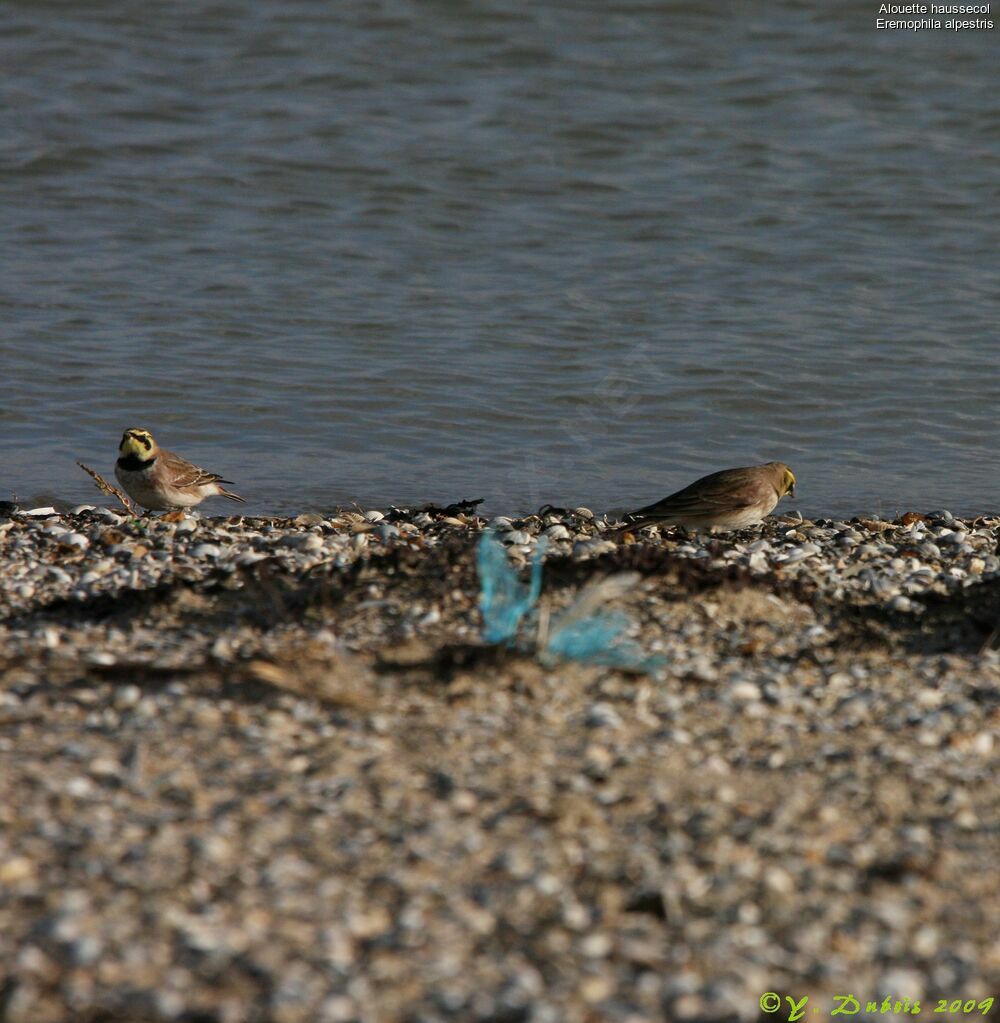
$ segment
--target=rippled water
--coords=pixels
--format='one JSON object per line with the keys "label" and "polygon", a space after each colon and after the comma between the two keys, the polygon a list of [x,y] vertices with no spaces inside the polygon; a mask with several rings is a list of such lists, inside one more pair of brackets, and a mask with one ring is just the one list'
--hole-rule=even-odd
{"label": "rippled water", "polygon": [[0,286],[0,498],[90,500],[95,494],[75,458],[110,472],[122,428],[146,424],[168,446],[235,481],[255,512],[486,496],[491,508],[530,509],[544,502],[614,506],[647,503],[710,469],[776,458],[797,469],[802,512],[813,515],[944,507],[967,513],[998,508],[998,83],[995,33],[876,33],[872,3],[517,2],[444,0],[325,3],[290,0],[195,5],[110,2],[83,5],[15,0],[0,8],[0,226],[6,259]]}

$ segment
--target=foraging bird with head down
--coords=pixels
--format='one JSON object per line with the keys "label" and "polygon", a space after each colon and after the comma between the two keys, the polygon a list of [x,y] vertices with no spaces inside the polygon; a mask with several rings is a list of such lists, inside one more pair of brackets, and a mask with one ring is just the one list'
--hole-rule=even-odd
{"label": "foraging bird with head down", "polygon": [[148,510],[168,510],[195,506],[208,497],[219,495],[235,501],[244,502],[243,498],[219,485],[230,482],[189,462],[168,450],[160,448],[149,431],[139,428],[129,428],[123,434],[115,469],[116,478],[130,498]]}
{"label": "foraging bird with head down", "polygon": [[626,529],[638,529],[650,525],[671,524],[694,530],[706,529],[735,530],[757,524],[772,511],[782,497],[794,494],[796,478],[791,469],[783,462],[770,462],[762,465],[736,468],[719,471],[699,479],[685,488],[658,501],[625,516]]}

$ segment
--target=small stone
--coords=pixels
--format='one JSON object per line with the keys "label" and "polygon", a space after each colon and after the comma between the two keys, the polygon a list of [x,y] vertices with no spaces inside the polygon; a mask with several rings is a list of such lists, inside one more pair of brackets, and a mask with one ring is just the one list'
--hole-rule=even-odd
{"label": "small stone", "polygon": [[363,940],[370,940],[390,930],[392,923],[388,910],[381,906],[376,906],[365,912],[359,912],[349,917],[346,922],[349,930],[354,937]]}
{"label": "small stone", "polygon": [[308,553],[318,551],[323,549],[323,542],[321,537],[314,533],[296,533],[282,537],[279,541],[279,546],[289,549],[301,551]]}
{"label": "small stone", "polygon": [[593,703],[588,709],[584,719],[587,727],[592,728],[610,727],[615,728],[621,728],[623,723],[619,714],[610,704],[603,702]]}
{"label": "small stone", "polygon": [[760,688],[752,682],[746,681],[735,683],[730,689],[730,694],[733,699],[740,702],[757,702],[761,700],[762,696]]}
{"label": "small stone", "polygon": [[972,753],[982,756],[988,756],[993,752],[994,746],[994,736],[989,732],[981,732],[974,737],[969,747]]}
{"label": "small stone", "polygon": [[900,1000],[904,996],[912,1003],[924,997],[925,987],[925,977],[920,971],[904,968],[896,968],[881,974],[876,981],[874,990],[893,994],[892,1001]]}
{"label": "small stone", "polygon": [[580,942],[580,950],[582,954],[588,958],[606,958],[612,950],[612,940],[607,934],[598,932],[590,934],[582,938]]}
{"label": "small stone", "polygon": [[0,863],[0,885],[8,885],[13,886],[35,878],[37,871],[34,861],[24,856],[15,856]]}
{"label": "small stone", "polygon": [[115,693],[114,700],[115,706],[122,710],[136,706],[142,698],[142,691],[138,686],[132,685],[127,685],[119,688]]}
{"label": "small stone", "polygon": [[65,787],[66,792],[75,798],[85,798],[91,795],[94,791],[94,787],[91,781],[87,778],[83,776],[77,776],[68,780]]}
{"label": "small stone", "polygon": [[687,676],[697,681],[709,683],[717,680],[718,676],[718,672],[711,660],[707,655],[698,655],[692,660],[687,669]]}
{"label": "small stone", "polygon": [[585,774],[589,777],[596,780],[602,780],[607,777],[614,763],[614,754],[605,746],[594,744],[587,747],[585,754]]}
{"label": "small stone", "polygon": [[433,607],[420,618],[417,620],[417,625],[421,627],[428,627],[438,624],[441,620],[442,616],[439,608]]}
{"label": "small stone", "polygon": [[769,566],[767,556],[763,551],[759,550],[751,554],[748,563],[750,570],[756,573],[768,571]]}
{"label": "small stone", "polygon": [[89,768],[91,774],[98,777],[117,777],[121,772],[121,765],[119,761],[109,757],[98,757],[90,763]]}
{"label": "small stone", "polygon": [[587,975],[580,983],[580,993],[584,1000],[591,1004],[605,1001],[615,993],[615,985],[612,978],[604,975]]}
{"label": "small stone", "polygon": [[613,551],[617,549],[617,545],[612,541],[595,538],[574,543],[573,550],[574,557],[581,558],[585,558],[595,556]]}
{"label": "small stone", "polygon": [[267,555],[253,550],[246,550],[237,555],[235,559],[235,564],[242,566],[247,566],[263,560],[267,560]]}
{"label": "small stone", "polygon": [[793,564],[801,561],[820,553],[820,548],[814,544],[802,544],[804,545],[792,549],[784,559],[784,564]]}
{"label": "small stone", "polygon": [[502,542],[509,545],[526,545],[530,543],[532,539],[531,534],[523,530],[511,530],[501,537]]}

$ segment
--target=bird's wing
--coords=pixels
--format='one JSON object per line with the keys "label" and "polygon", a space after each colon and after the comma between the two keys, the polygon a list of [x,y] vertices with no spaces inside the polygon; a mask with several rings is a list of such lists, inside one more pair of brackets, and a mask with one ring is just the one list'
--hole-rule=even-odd
{"label": "bird's wing", "polygon": [[161,449],[160,454],[164,467],[167,471],[171,485],[178,488],[197,487],[215,483],[227,483],[232,482],[223,479],[219,474],[215,474],[193,464],[171,452]]}
{"label": "bird's wing", "polygon": [[767,496],[765,482],[751,475],[737,477],[728,469],[702,478],[685,488],[633,513],[632,517],[665,516],[695,516],[723,509],[734,512],[756,505]]}

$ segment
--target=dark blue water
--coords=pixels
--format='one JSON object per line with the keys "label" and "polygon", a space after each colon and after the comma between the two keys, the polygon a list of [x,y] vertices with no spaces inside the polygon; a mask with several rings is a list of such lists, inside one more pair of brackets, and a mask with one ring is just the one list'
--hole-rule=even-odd
{"label": "dark blue water", "polygon": [[74,460],[110,472],[122,428],[144,424],[167,446],[236,482],[256,513],[486,496],[492,509],[526,510],[547,501],[603,507],[647,503],[708,470],[772,459],[790,462],[800,479],[798,507],[808,516],[947,507],[960,512],[998,511],[999,131],[997,33],[878,33],[871,3],[458,2],[329,3],[279,0],[194,6],[107,2],[79,6],[23,0],[0,7],[0,240],[0,498],[90,500],[98,496]]}

